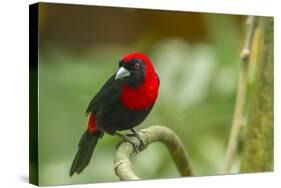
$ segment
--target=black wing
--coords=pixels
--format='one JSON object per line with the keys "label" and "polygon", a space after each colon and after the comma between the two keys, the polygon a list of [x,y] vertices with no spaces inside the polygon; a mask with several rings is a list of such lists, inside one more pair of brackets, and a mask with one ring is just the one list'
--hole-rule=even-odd
{"label": "black wing", "polygon": [[114,103],[118,101],[121,94],[121,81],[119,80],[115,80],[115,73],[102,87],[98,92],[93,98],[89,104],[87,110],[86,109],[86,114],[92,112],[95,114],[100,108]]}

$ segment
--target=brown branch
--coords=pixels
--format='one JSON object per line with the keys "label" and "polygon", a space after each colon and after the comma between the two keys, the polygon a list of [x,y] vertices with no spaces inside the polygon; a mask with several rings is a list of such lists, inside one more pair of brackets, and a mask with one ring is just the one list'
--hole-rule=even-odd
{"label": "brown branch", "polygon": [[243,124],[243,116],[246,91],[248,76],[249,62],[249,58],[253,41],[254,35],[257,25],[258,18],[254,16],[250,16],[247,21],[248,27],[247,34],[245,40],[244,47],[240,55],[242,65],[237,89],[236,98],[235,108],[233,117],[232,126],[228,143],[226,154],[226,158],[224,170],[225,173],[229,173],[231,169],[235,156],[236,153],[240,130]]}
{"label": "brown branch", "polygon": [[[182,176],[192,176],[193,172],[186,152],[185,151],[182,143],[178,137],[174,132],[167,128],[162,126],[153,126],[146,129],[141,130],[138,132],[143,141],[145,146],[142,150],[143,151],[146,147],[155,142],[160,142],[164,144],[168,149],[173,159],[176,164],[178,170]],[[134,172],[131,165],[130,158],[136,154],[133,147],[131,143],[123,142],[118,145],[115,155],[114,164],[115,174],[122,180],[138,180],[140,179]],[[135,137],[130,137],[133,142],[139,141]]]}

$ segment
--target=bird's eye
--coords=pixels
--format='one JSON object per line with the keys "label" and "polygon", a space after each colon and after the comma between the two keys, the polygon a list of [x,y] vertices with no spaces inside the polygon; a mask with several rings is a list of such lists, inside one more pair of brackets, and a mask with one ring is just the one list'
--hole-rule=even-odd
{"label": "bird's eye", "polygon": [[136,70],[140,68],[140,64],[139,63],[135,63],[134,66],[135,71]]}

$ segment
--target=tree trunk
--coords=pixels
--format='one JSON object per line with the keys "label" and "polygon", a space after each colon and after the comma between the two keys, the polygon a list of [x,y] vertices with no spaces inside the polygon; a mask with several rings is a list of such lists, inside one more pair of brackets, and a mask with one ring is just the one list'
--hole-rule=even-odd
{"label": "tree trunk", "polygon": [[259,22],[259,28],[261,32],[259,45],[257,62],[256,83],[253,94],[251,98],[249,115],[245,135],[243,152],[241,164],[241,172],[248,172],[273,171],[273,18],[265,17],[260,17]]}

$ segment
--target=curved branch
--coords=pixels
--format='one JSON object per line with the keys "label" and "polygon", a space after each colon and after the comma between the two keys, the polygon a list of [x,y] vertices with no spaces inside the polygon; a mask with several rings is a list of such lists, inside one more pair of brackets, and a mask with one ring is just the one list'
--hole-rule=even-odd
{"label": "curved branch", "polygon": [[[156,142],[160,142],[164,144],[168,149],[173,159],[176,164],[178,170],[182,176],[192,176],[193,172],[186,152],[185,151],[182,143],[179,138],[174,132],[167,128],[162,126],[153,126],[146,129],[140,130],[138,133],[140,137],[144,142],[144,147],[139,152],[143,151],[150,144]],[[140,179],[134,172],[131,165],[130,158],[137,154],[134,149],[131,143],[123,142],[118,145],[115,155],[114,164],[115,174],[122,180],[138,180]],[[134,137],[130,137],[131,141],[135,143],[139,140]]]}

